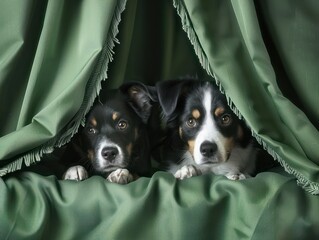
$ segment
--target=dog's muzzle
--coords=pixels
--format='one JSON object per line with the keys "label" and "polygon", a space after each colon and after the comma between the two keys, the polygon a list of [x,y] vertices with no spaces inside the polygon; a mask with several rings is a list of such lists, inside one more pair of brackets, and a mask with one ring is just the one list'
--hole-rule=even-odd
{"label": "dog's muzzle", "polygon": [[115,160],[119,153],[118,149],[115,147],[104,147],[101,151],[101,156],[107,161],[111,162]]}
{"label": "dog's muzzle", "polygon": [[217,144],[209,141],[204,141],[200,146],[200,153],[201,153],[203,157],[208,158],[212,157],[216,152],[218,147],[217,148]]}

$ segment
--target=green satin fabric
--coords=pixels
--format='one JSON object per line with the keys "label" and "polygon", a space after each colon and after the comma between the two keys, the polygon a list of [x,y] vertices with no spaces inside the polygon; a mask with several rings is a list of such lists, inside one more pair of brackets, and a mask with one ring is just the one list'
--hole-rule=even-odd
{"label": "green satin fabric", "polygon": [[158,172],[151,178],[141,178],[134,182],[124,186],[106,182],[102,177],[93,177],[82,182],[59,181],[54,177],[45,177],[32,173],[24,173],[15,178],[0,181],[0,207],[1,211],[0,232],[0,239],[155,239],[254,239],[258,240],[269,239],[314,239],[319,236],[318,197],[304,192],[301,188],[296,185],[294,179],[282,173],[274,172],[261,173],[254,178],[241,181],[232,181],[220,176],[207,175],[181,181],[175,179],[168,173]]}
{"label": "green satin fabric", "polygon": [[[60,136],[67,133],[73,125],[75,115],[82,109],[91,105],[85,98],[92,91],[92,103],[94,94],[98,94],[99,84],[109,74],[107,81],[102,82],[103,88],[116,88],[125,81],[140,81],[152,84],[159,80],[182,76],[187,74],[201,76],[203,72],[189,42],[185,36],[181,27],[180,21],[171,3],[155,3],[158,8],[158,12],[154,13],[146,11],[156,6],[147,2],[135,1],[128,1],[125,12],[121,17],[119,38],[120,44],[115,44],[116,57],[107,69],[103,69],[100,65],[105,61],[102,50],[109,47],[106,42],[107,36],[111,30],[111,21],[121,1],[85,1],[81,2],[63,1],[30,1],[29,4],[21,5],[19,1],[10,1],[3,5],[0,10],[3,26],[1,36],[7,36],[5,40],[0,42],[0,61],[5,63],[0,70],[3,74],[0,75],[0,100],[2,104],[0,110],[0,166],[0,170],[20,157],[27,159],[36,155],[37,150],[52,151],[52,146],[67,142]],[[10,12],[17,8],[24,14],[12,21]],[[34,157],[39,160],[40,156]]]}
{"label": "green satin fabric", "polygon": [[108,31],[117,1],[54,1],[6,1],[1,3],[0,11],[1,21],[0,34],[1,38],[0,45],[0,100],[1,104],[0,113],[0,157],[1,161],[7,160],[11,161],[23,154],[46,143],[59,133],[78,111],[84,98],[87,83],[98,62]]}
{"label": "green satin fabric", "polygon": [[280,5],[275,1],[245,1],[198,1],[186,0],[176,2],[183,6],[188,15],[199,42],[209,62],[210,67],[220,82],[226,93],[257,136],[266,146],[269,151],[285,165],[287,171],[294,173],[305,186],[307,181],[313,182],[318,193],[319,173],[319,137],[318,124],[319,114],[317,104],[319,97],[319,67],[319,50],[318,39],[319,31],[315,24],[318,18],[319,1],[302,2],[280,1]]}
{"label": "green satin fabric", "polygon": [[152,85],[161,80],[170,79],[180,77],[187,75],[200,77],[205,76],[204,71],[201,67],[197,57],[194,54],[193,48],[182,29],[182,25],[178,16],[170,1],[160,1],[150,2],[146,0],[134,0],[127,2],[125,10],[122,15],[122,20],[120,24],[120,29],[118,37],[121,45],[116,45],[114,51],[115,53],[114,60],[109,67],[109,79],[103,83],[105,88],[114,88],[119,87],[124,81],[140,81]]}
{"label": "green satin fabric", "polygon": [[[316,22],[316,1],[292,4],[283,0],[279,6],[269,1],[243,2],[231,1],[175,1],[183,5],[199,42],[194,48],[201,48],[209,63],[209,67],[214,73],[228,96],[252,129],[259,140],[263,142],[268,150],[285,165],[287,171],[296,175],[304,187],[312,183],[318,189],[319,175],[318,161],[319,153],[318,112],[316,106],[319,88],[317,63],[319,50],[316,42],[318,31],[313,23]],[[75,5],[71,2],[56,1],[19,3],[14,1],[3,3],[1,15],[2,20],[1,36],[6,36],[0,44],[1,58],[0,94],[2,105],[0,111],[0,163],[2,167],[20,157],[26,157],[37,149],[51,151],[59,136],[64,133],[83,102],[91,76],[96,74],[98,62],[102,60],[100,56],[117,2],[102,3],[93,1]],[[127,6],[119,37],[122,43],[115,48],[116,60],[109,68],[110,78],[105,87],[116,87],[126,80],[138,80],[148,83],[154,83],[160,80],[188,74],[203,76],[203,72],[188,43],[181,31],[181,25],[176,17],[176,12],[168,2],[156,4],[157,12],[148,11],[155,7],[142,1],[130,1]],[[11,20],[12,12],[16,9],[23,13]]]}
{"label": "green satin fabric", "polygon": [[[319,158],[318,127],[318,54],[317,1],[217,1],[179,1],[186,11],[199,44],[193,47],[182,28],[181,20],[170,1],[129,0],[123,13],[117,38],[121,42],[114,47],[114,60],[107,67],[108,79],[101,84],[106,88],[113,88],[128,80],[137,80],[152,84],[160,80],[182,76],[187,74],[205,77],[205,72],[193,50],[202,51],[211,71],[215,73],[225,92],[266,148],[300,179],[307,190],[315,194],[319,178],[318,163]],[[206,175],[178,182],[170,174],[158,172],[151,178],[143,178],[124,186],[109,183],[99,177],[94,177],[82,182],[58,181],[54,176],[46,177],[26,172],[0,179],[0,239],[224,239],[314,239],[319,236],[318,227],[319,199],[296,185],[296,178],[282,170],[260,173],[254,178],[241,181],[231,181],[222,176]],[[0,3],[0,168],[20,157],[27,157],[62,133],[67,132],[70,123],[83,106],[90,104],[82,101],[89,91],[97,93],[99,83],[105,76],[102,53],[118,1],[4,1]]]}

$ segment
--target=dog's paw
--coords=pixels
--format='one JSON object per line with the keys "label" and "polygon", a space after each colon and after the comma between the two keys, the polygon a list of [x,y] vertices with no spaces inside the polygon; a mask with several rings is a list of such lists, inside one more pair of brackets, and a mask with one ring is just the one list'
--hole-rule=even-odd
{"label": "dog's paw", "polygon": [[200,175],[200,171],[198,169],[197,170],[195,166],[191,165],[186,165],[187,166],[183,166],[181,169],[177,170],[175,174],[174,173],[174,177],[181,180],[187,178],[189,178],[195,176]]}
{"label": "dog's paw", "polygon": [[111,182],[121,184],[126,184],[133,181],[133,175],[126,169],[118,169],[112,172],[111,172],[107,178],[108,181]]}
{"label": "dog's paw", "polygon": [[245,175],[241,173],[229,173],[225,175],[228,179],[233,180],[242,180],[247,178],[248,176]]}
{"label": "dog's paw", "polygon": [[76,166],[70,167],[65,173],[63,177],[63,180],[71,180],[80,181],[88,178],[88,173],[84,167],[82,166],[78,165]]}

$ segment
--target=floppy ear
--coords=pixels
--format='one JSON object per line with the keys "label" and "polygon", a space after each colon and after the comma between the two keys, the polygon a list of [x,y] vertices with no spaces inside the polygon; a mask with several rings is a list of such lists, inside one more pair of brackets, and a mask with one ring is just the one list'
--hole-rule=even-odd
{"label": "floppy ear", "polygon": [[136,113],[140,116],[144,123],[148,123],[147,122],[151,114],[152,106],[152,102],[154,102],[156,97],[156,94],[155,87],[147,86],[139,82],[127,82],[129,83],[124,83],[120,88],[121,92],[128,97],[130,106],[131,106]]}
{"label": "floppy ear", "polygon": [[194,80],[184,79],[185,80],[182,79],[178,80],[170,80],[156,83],[156,89],[158,97],[158,100],[162,108],[165,115],[165,116],[169,116],[174,113],[179,101],[184,94],[189,91],[189,90],[191,86],[194,82]]}

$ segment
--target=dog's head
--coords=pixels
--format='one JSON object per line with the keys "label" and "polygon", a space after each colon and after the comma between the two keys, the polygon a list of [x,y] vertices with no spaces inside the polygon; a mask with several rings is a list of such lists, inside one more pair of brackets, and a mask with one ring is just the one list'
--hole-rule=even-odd
{"label": "dog's head", "polygon": [[149,169],[149,156],[148,141],[145,126],[151,111],[150,96],[146,87],[142,84],[134,83],[124,86],[119,90],[110,90],[104,93],[99,102],[97,102],[89,113],[87,117],[85,126],[82,132],[82,145],[85,145],[87,157],[89,164],[95,173],[106,174],[119,168],[127,168],[136,173],[145,174]]}
{"label": "dog's head", "polygon": [[229,157],[232,150],[235,146],[248,144],[248,140],[246,130],[241,122],[228,106],[225,96],[220,93],[215,85],[210,82],[206,82],[192,79],[186,79],[182,80],[177,80],[160,82],[156,85],[158,96],[158,100],[161,106],[169,129],[174,132],[177,137],[183,144],[186,149],[192,156],[196,164],[207,164],[225,162]]}

